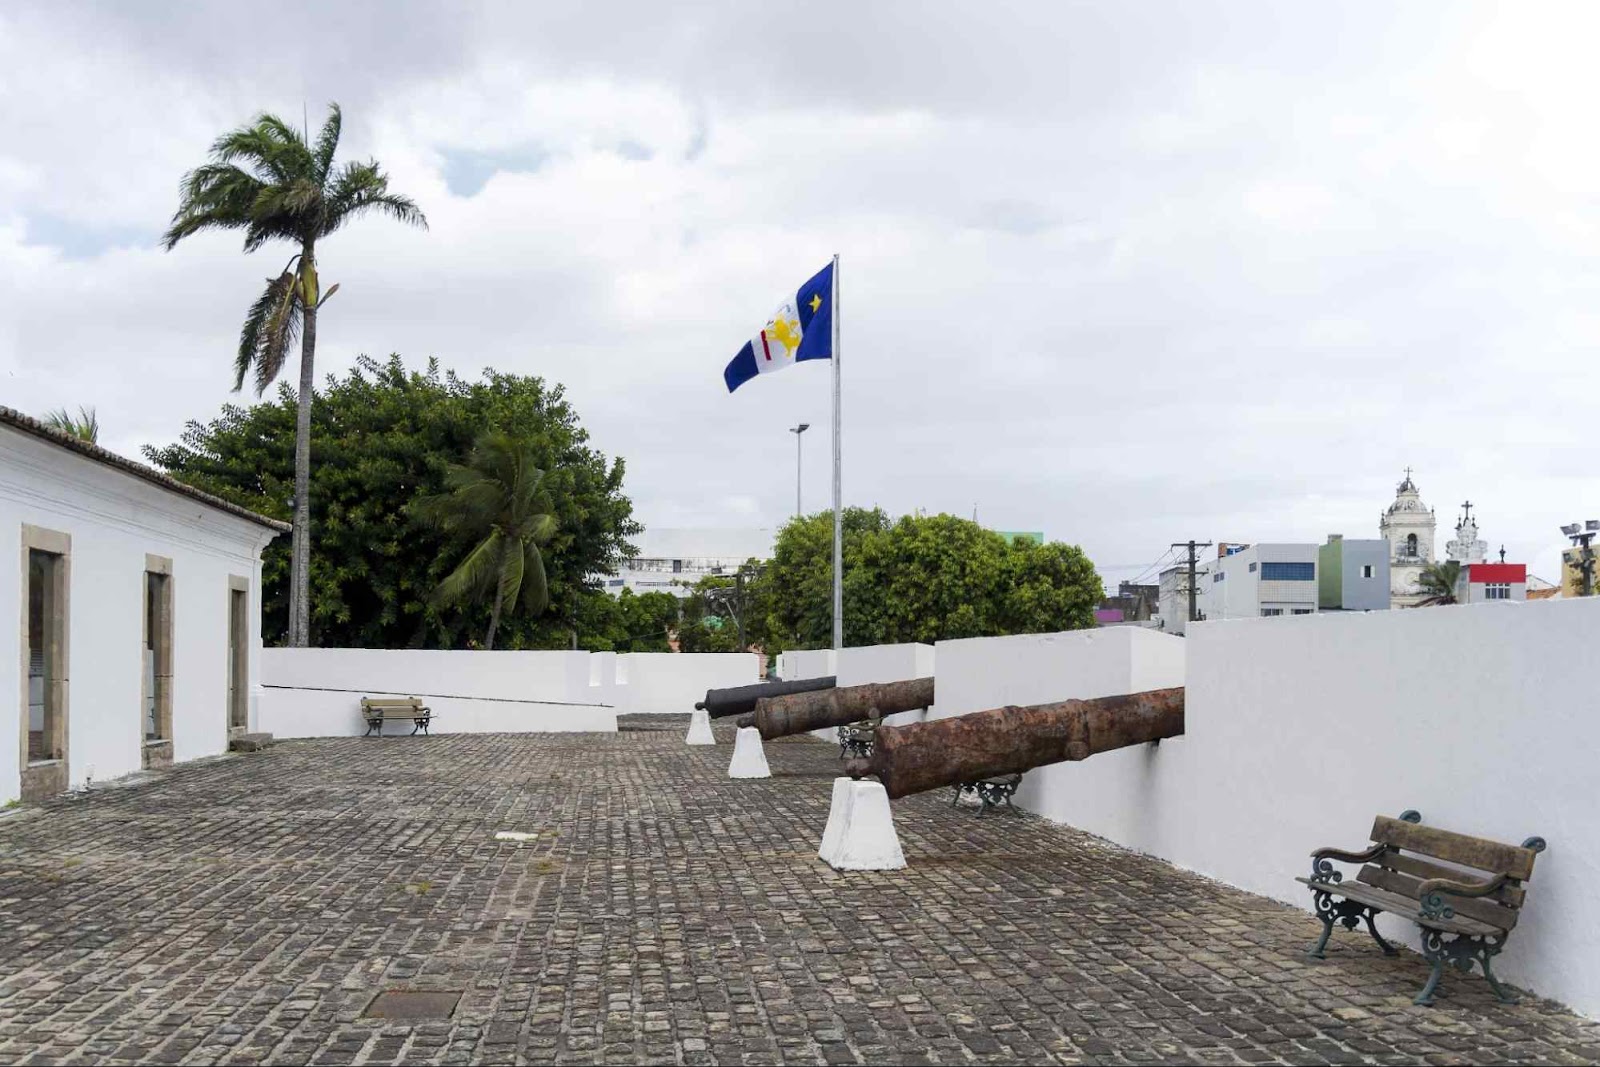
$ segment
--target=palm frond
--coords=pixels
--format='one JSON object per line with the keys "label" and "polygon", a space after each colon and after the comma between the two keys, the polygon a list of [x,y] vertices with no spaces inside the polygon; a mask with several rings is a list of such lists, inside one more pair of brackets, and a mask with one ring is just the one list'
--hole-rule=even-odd
{"label": "palm frond", "polygon": [[435,589],[432,600],[439,606],[458,604],[476,598],[498,579],[502,542],[500,531],[496,529],[490,532]]}
{"label": "palm frond", "polygon": [[543,612],[549,605],[548,583],[540,549],[536,540],[530,539],[525,545],[523,551],[523,605],[529,611],[535,614]]}
{"label": "palm frond", "polygon": [[330,172],[342,131],[342,110],[337,102],[329,104],[329,114],[320,131],[313,153],[319,186],[325,183]]}
{"label": "palm frond", "polygon": [[427,223],[423,213],[409,197],[388,192],[388,180],[374,160],[363,163],[349,162],[340,167],[328,186],[320,235],[330,234],[355,218],[371,210],[376,210],[398,221],[426,229]]}
{"label": "palm frond", "polygon": [[251,308],[242,327],[235,365],[236,378],[234,390],[240,390],[246,376],[253,368],[258,396],[277,378],[300,331],[303,309],[299,296],[295,272],[286,269],[278,278],[269,280],[266,288]]}
{"label": "palm frond", "polygon": [[515,606],[522,590],[525,568],[525,551],[523,546],[507,543],[500,563],[498,575],[498,594],[502,602],[503,610],[509,611]]}
{"label": "palm frond", "polygon": [[180,189],[180,205],[162,239],[163,246],[169,250],[183,238],[207,229],[235,229],[249,226],[252,207],[265,185],[233,164],[213,163],[195,169],[186,175]]}

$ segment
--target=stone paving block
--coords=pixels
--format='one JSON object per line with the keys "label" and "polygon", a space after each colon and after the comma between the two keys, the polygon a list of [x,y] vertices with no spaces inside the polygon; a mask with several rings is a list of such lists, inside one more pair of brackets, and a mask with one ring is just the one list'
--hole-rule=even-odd
{"label": "stone paving block", "polygon": [[[1477,979],[1451,975],[1435,1009],[1409,1003],[1426,970],[1416,955],[1390,958],[1337,938],[1324,962],[1302,955],[1320,928],[1307,913],[1218,885],[1033,816],[980,819],[934,795],[894,803],[907,869],[837,873],[815,857],[838,766],[836,747],[796,738],[767,745],[773,779],[730,781],[725,774],[731,727],[718,727],[719,748],[683,745],[684,717],[636,717],[617,735],[480,735],[280,742],[248,758],[180,765],[133,786],[51,801],[0,824],[0,1062],[133,1063],[1209,1063],[1593,1063],[1600,1059],[1600,1027],[1531,996],[1506,1007]],[[362,1017],[373,997],[391,988],[461,993],[449,1018],[405,1021]],[[502,829],[534,837],[497,842]]]}

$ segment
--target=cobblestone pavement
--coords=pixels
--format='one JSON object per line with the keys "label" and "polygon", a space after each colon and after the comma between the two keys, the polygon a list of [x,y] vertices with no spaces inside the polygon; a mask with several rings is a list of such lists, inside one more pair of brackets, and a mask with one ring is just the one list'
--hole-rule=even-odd
{"label": "cobblestone pavement", "polygon": [[[1438,1008],[1409,1004],[1426,971],[1414,954],[1386,960],[1363,935],[1338,936],[1324,963],[1303,957],[1319,928],[1308,914],[1215,884],[1038,818],[954,810],[942,794],[895,802],[909,870],[837,874],[815,859],[837,749],[804,739],[770,744],[771,781],[728,781],[729,732],[717,748],[683,746],[683,720],[634,720],[618,735],[467,735],[288,742],[261,753],[184,765],[142,783],[59,800],[0,819],[0,1062],[296,1063],[640,1062],[725,1063],[1199,1062],[1570,1063],[1600,1059],[1600,1028],[1535,999],[1500,1006],[1479,978],[1449,974]],[[462,991],[452,1017],[408,1021],[363,1017],[376,993],[393,988]],[[494,840],[501,829],[539,835],[523,845]]]}

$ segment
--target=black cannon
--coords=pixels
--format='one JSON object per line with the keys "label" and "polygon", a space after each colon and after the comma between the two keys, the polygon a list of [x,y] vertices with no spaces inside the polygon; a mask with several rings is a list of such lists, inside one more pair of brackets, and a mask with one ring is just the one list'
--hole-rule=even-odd
{"label": "black cannon", "polygon": [[721,689],[708,690],[704,699],[695,705],[696,710],[706,710],[712,719],[750,713],[754,710],[757,700],[762,698],[831,689],[837,684],[834,676],[816,678],[771,682]]}

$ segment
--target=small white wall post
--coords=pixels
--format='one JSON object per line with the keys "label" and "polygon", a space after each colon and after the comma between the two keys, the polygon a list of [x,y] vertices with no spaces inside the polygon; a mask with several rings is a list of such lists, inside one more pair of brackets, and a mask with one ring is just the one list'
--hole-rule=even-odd
{"label": "small white wall post", "polygon": [[770,778],[771,774],[764,752],[759,731],[754,727],[742,727],[737,732],[734,752],[729,767],[728,776],[733,779],[750,778]]}
{"label": "small white wall post", "polygon": [[891,870],[905,868],[906,862],[894,827],[889,799],[881,783],[840,777],[835,780],[830,812],[819,852],[820,857],[837,870]]}
{"label": "small white wall post", "polygon": [[691,713],[691,720],[685,741],[689,745],[715,745],[716,741],[710,723],[708,711],[700,708]]}

